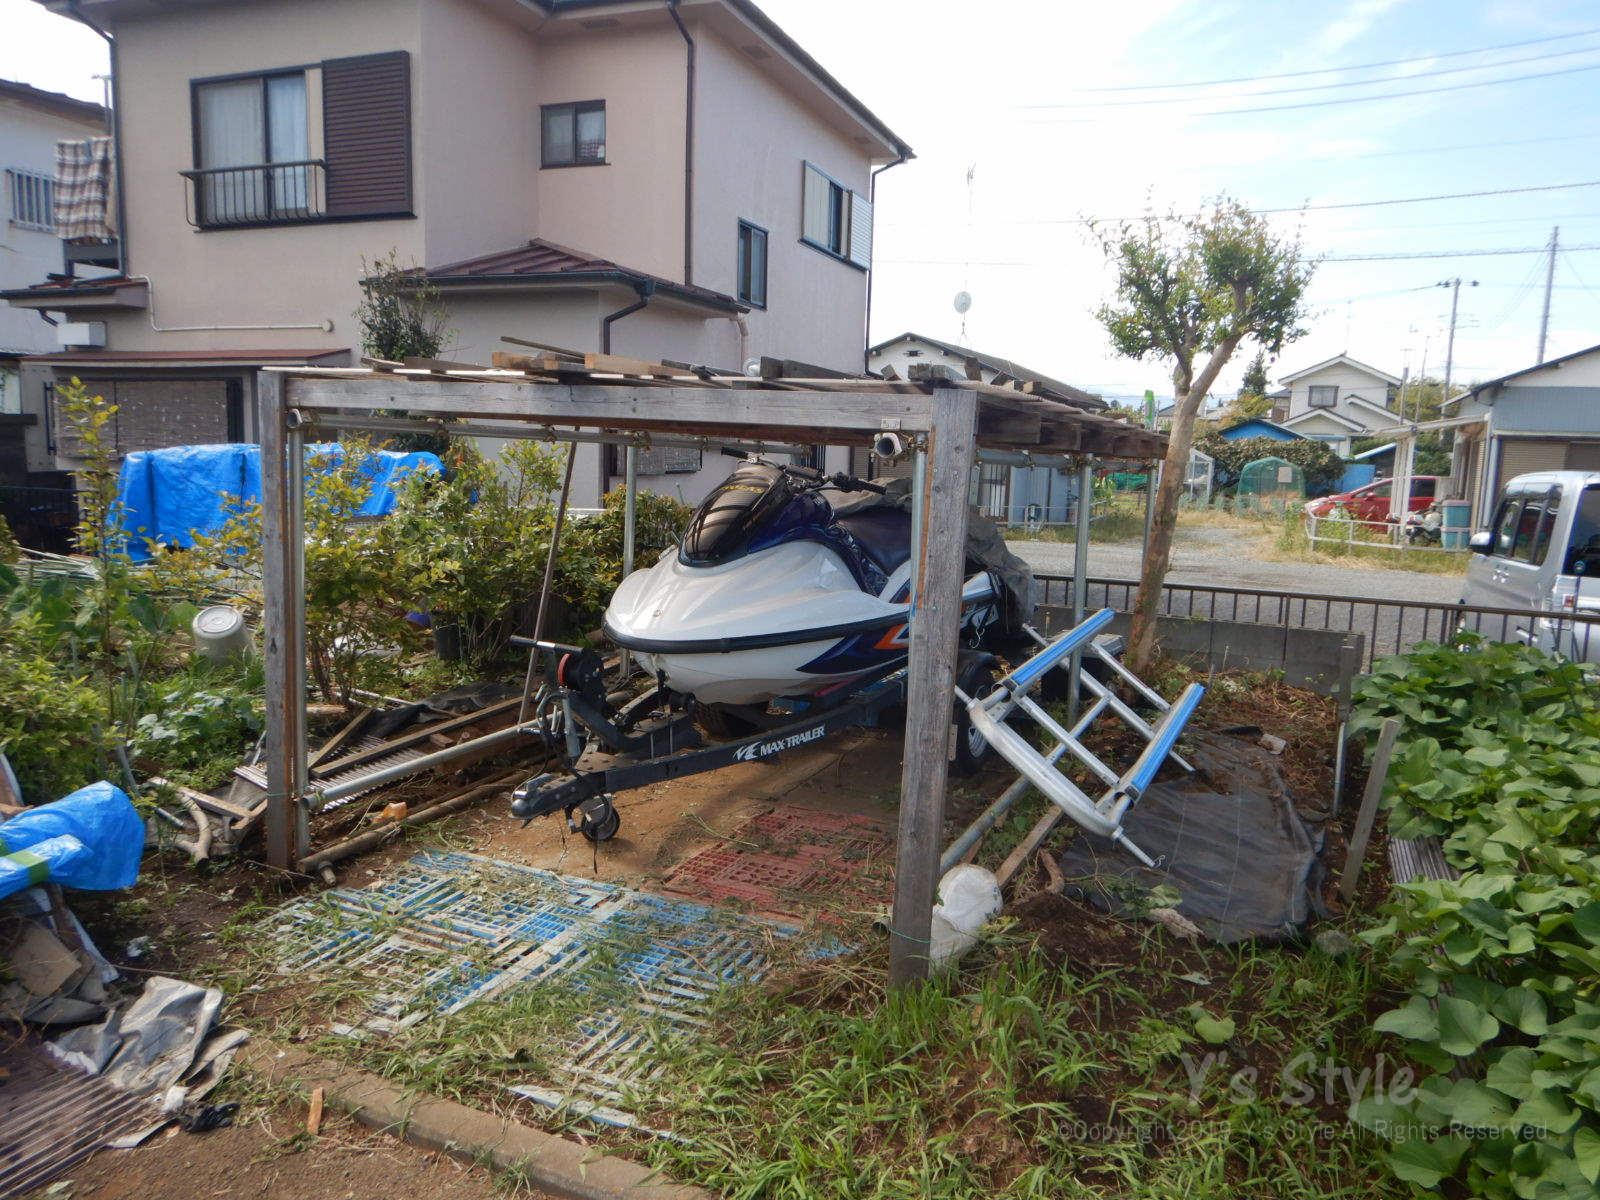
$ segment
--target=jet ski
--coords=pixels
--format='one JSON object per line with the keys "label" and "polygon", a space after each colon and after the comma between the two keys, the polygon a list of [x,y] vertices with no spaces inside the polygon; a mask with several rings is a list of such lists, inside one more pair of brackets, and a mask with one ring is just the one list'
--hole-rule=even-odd
{"label": "jet ski", "polygon": [[[903,664],[909,655],[910,515],[904,506],[874,500],[886,489],[867,481],[759,460],[743,461],[700,505],[675,551],[623,580],[606,611],[602,628],[612,642],[631,651],[665,687],[704,706],[748,706],[788,697],[807,697],[885,674]],[[963,639],[976,646],[1002,618],[1001,584],[981,563],[963,585]]]}

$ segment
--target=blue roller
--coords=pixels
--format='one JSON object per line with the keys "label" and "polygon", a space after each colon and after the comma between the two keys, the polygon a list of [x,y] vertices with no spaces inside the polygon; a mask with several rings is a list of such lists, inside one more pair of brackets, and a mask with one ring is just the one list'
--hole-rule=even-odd
{"label": "blue roller", "polygon": [[1117,789],[1118,794],[1127,794],[1136,798],[1146,789],[1172,750],[1205,693],[1204,685],[1190,684],[1166,712],[1154,732],[1154,736],[1140,757],[1123,777]]}
{"label": "blue roller", "polygon": [[1107,607],[1087,618],[1023,663],[1001,682],[1014,693],[1027,688],[1033,681],[1058,664],[1067,656],[1087,643],[1114,618],[1115,614]]}

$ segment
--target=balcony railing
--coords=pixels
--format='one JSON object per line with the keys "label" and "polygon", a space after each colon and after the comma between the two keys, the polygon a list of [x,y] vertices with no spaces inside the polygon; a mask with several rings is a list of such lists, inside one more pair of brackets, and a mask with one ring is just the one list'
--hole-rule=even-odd
{"label": "balcony railing", "polygon": [[181,171],[189,182],[187,215],[191,225],[203,229],[295,223],[321,219],[325,214],[324,165],[322,159],[302,161]]}

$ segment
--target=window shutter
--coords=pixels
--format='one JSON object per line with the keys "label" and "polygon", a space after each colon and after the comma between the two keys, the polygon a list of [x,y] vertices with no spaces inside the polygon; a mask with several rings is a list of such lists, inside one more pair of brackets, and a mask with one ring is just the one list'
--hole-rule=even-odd
{"label": "window shutter", "polygon": [[412,206],[409,53],[397,52],[332,60],[322,62],[326,214],[331,217],[394,215],[409,214]]}
{"label": "window shutter", "polygon": [[871,266],[873,233],[873,205],[863,194],[851,192],[848,250],[848,256],[852,263],[867,268]]}
{"label": "window shutter", "polygon": [[828,247],[830,240],[829,217],[832,184],[828,177],[807,163],[804,168],[803,199],[803,238],[823,247]]}

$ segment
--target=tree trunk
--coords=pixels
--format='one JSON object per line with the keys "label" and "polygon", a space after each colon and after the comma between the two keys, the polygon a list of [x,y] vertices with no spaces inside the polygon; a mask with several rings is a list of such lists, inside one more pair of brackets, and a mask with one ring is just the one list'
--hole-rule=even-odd
{"label": "tree trunk", "polygon": [[1194,438],[1194,429],[1198,408],[1242,339],[1242,335],[1227,338],[1219,345],[1201,373],[1183,389],[1181,378],[1175,395],[1174,418],[1155,504],[1150,536],[1141,568],[1140,584],[1133,611],[1125,660],[1128,669],[1138,672],[1146,668],[1154,654],[1156,622],[1164,582],[1168,572],[1180,498]]}

